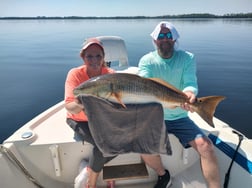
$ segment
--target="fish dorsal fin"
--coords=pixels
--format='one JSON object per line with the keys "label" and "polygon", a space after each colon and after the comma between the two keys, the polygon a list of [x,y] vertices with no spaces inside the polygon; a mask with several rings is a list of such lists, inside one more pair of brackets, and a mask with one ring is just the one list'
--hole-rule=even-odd
{"label": "fish dorsal fin", "polygon": [[180,93],[183,91],[181,91],[174,86],[167,82],[162,79],[158,78],[146,78],[149,79],[160,84],[165,86],[166,87],[170,88]]}

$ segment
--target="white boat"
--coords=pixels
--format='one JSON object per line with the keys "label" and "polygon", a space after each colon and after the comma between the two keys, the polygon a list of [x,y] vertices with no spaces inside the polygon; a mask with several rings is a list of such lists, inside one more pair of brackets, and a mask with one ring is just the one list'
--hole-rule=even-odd
{"label": "white boat", "polygon": [[[74,137],[74,132],[66,123],[65,119],[66,115],[66,111],[64,107],[64,102],[62,101],[39,115],[21,127],[2,143],[0,153],[0,188],[14,188],[18,187],[27,188],[34,188],[38,187],[51,188],[69,188],[74,187],[75,179],[79,172],[79,168],[82,160],[87,159],[92,148],[92,145],[78,141]],[[190,113],[189,116],[208,136],[213,141],[218,159],[221,176],[222,184],[226,181],[226,187],[233,188],[250,188],[252,184],[252,141],[241,134],[222,121],[214,117],[215,128],[212,128],[195,113]],[[164,166],[170,171],[172,178],[172,188],[203,188],[207,187],[201,172],[199,158],[197,153],[192,148],[184,149],[174,135],[168,134],[172,148],[172,155],[161,155]],[[152,188],[157,179],[156,173],[151,169],[147,167],[147,171],[141,175],[137,174],[137,169],[131,170],[125,166],[129,167],[136,168],[138,164],[143,164],[138,153],[126,153],[118,156],[108,163],[105,168],[110,169],[119,166],[119,169],[125,173],[118,177],[106,177],[104,168],[98,180],[98,187],[106,187],[108,182],[113,180],[117,188]],[[105,46],[106,61],[115,63],[118,71],[136,73],[137,67],[128,67],[128,62],[127,51],[124,42],[120,37],[105,36],[100,38]],[[123,172],[116,172],[118,176]]]}

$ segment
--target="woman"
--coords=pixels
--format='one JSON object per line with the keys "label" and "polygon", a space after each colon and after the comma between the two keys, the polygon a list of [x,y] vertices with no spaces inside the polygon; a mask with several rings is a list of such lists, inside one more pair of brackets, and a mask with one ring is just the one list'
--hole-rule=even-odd
{"label": "woman", "polygon": [[97,179],[105,163],[112,159],[114,157],[105,158],[96,146],[90,132],[88,125],[88,119],[84,111],[84,106],[74,97],[73,93],[73,89],[82,83],[93,77],[98,76],[104,74],[113,73],[115,71],[105,66],[104,55],[104,49],[101,42],[96,38],[88,38],[84,43],[82,48],[80,52],[80,56],[84,62],[84,64],[78,67],[71,69],[68,73],[65,84],[65,107],[67,111],[67,122],[70,126],[83,140],[88,142],[94,145],[93,152],[89,159],[88,172],[84,179],[88,179],[85,183],[85,188],[95,188]]}

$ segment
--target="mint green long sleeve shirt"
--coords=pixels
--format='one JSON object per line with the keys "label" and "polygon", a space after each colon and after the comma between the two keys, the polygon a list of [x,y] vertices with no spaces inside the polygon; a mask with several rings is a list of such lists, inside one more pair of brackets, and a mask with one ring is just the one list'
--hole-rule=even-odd
{"label": "mint green long sleeve shirt", "polygon": [[[156,50],[145,55],[140,59],[138,67],[139,67],[139,75],[143,77],[150,78],[159,78],[169,83],[177,88],[182,91],[192,91],[197,95],[198,91],[198,87],[196,73],[196,63],[193,54],[189,52],[180,50],[175,51],[172,57],[168,59],[165,59],[159,56]],[[188,112],[184,110],[179,107],[173,109],[164,109],[164,120],[173,120],[185,117],[187,118]]]}

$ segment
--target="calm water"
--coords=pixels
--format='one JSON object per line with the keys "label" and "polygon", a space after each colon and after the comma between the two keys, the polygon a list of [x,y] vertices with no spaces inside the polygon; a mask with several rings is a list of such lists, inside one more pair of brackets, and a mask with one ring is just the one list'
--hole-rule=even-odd
{"label": "calm water", "polygon": [[[16,130],[32,118],[51,106],[63,99],[65,76],[70,68],[82,64],[79,54],[79,50],[84,39],[88,37],[102,35],[115,35],[120,36],[125,39],[131,65],[137,65],[140,57],[153,49],[149,34],[155,26],[161,20],[149,20],[0,20],[0,84],[1,88],[0,95],[1,104],[0,109],[0,143],[9,136]],[[252,39],[251,35],[252,27],[252,20],[213,19],[203,20],[188,20],[176,19],[171,21],[176,25],[181,35],[179,47],[193,52],[196,56],[198,67],[198,78],[200,90],[199,96],[212,95],[223,95],[228,98],[218,106],[215,116],[230,124],[230,126],[244,133],[247,137],[252,138],[252,124],[250,120],[252,102],[251,98],[252,90]]]}

